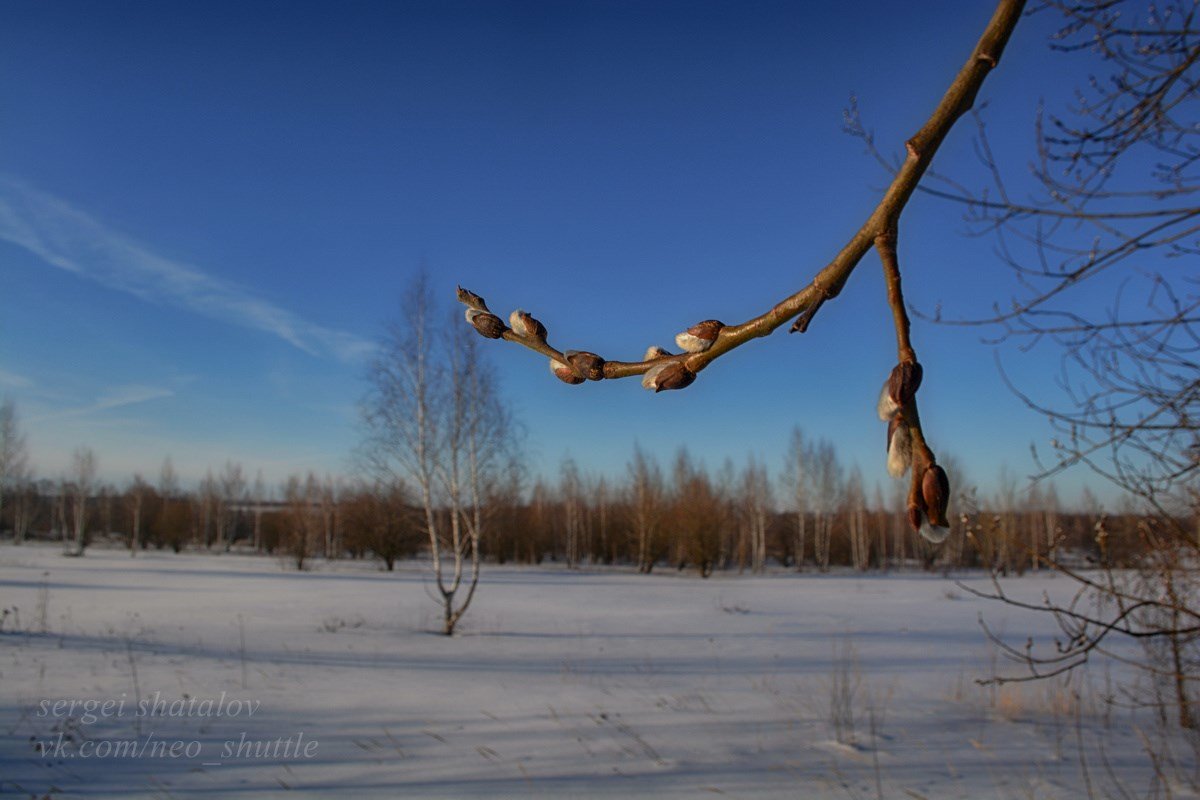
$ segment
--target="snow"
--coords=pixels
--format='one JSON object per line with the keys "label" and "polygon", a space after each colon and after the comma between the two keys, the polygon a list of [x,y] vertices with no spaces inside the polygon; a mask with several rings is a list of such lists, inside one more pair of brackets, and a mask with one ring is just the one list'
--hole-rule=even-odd
{"label": "snow", "polygon": [[[1124,677],[1093,668],[1078,704],[1060,682],[989,689],[973,682],[1005,666],[986,642],[977,617],[1015,636],[1051,633],[1050,621],[974,598],[949,578],[928,574],[715,576],[707,581],[687,573],[486,566],[476,601],[455,637],[437,636],[438,611],[422,564],[408,562],[389,574],[370,562],[316,562],[314,571],[298,574],[270,557],[91,550],[82,558],[64,558],[54,546],[0,546],[0,608],[14,609],[0,630],[0,792],[76,797],[263,797],[292,795],[406,798],[691,798],[711,795],[746,798],[968,798],[1087,797],[1085,774],[1096,790],[1124,785],[1144,795],[1154,774],[1142,747],[1147,721],[1100,702],[1104,680]],[[1006,580],[1005,588],[1026,598],[1069,596],[1069,582],[1044,575]],[[846,696],[840,738],[831,699]],[[1196,796],[1176,784],[1175,797]],[[965,582],[985,588],[978,574]]]}

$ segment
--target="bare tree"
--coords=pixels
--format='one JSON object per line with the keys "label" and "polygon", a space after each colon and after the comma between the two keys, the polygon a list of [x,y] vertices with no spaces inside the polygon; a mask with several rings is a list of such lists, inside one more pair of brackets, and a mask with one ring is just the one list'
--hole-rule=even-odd
{"label": "bare tree", "polygon": [[508,459],[488,494],[487,504],[492,520],[485,530],[486,538],[481,539],[485,553],[491,555],[499,564],[511,559],[528,558],[528,554],[523,548],[531,546],[537,537],[530,525],[530,510],[524,499],[524,487],[527,480],[527,470],[522,460],[513,454]]}
{"label": "bare tree", "polygon": [[909,551],[908,542],[911,532],[906,521],[907,491],[899,484],[894,484],[888,508],[890,522],[892,530],[892,545],[891,550],[893,559],[900,564],[904,564],[908,558]]}
{"label": "bare tree", "polygon": [[841,466],[838,460],[835,448],[831,442],[822,439],[816,445],[811,454],[810,474],[813,488],[809,495],[814,519],[814,558],[820,571],[825,572],[829,570],[834,525],[844,489]]}
{"label": "bare tree", "polygon": [[302,571],[308,567],[310,558],[315,554],[320,539],[321,517],[319,505],[320,499],[320,484],[315,475],[311,471],[303,480],[297,475],[290,475],[284,486],[284,495],[287,506],[287,523],[284,546],[297,570]]}
{"label": "bare tree", "polygon": [[1020,504],[1017,479],[1007,465],[1002,465],[997,485],[996,494],[992,504],[996,510],[995,519],[995,546],[991,568],[1005,574],[1016,571],[1022,571],[1024,553],[1019,543],[1017,527]]}
{"label": "bare tree", "polygon": [[[882,488],[876,484],[872,511],[868,506],[866,488],[859,467],[853,467],[847,480],[834,445],[825,439],[810,442],[798,428],[793,429],[791,443],[786,457],[782,486],[791,499],[793,522],[794,549],[798,568],[800,555],[805,552],[808,534],[812,534],[814,560],[821,571],[826,571],[834,560],[835,531],[845,533],[849,563],[859,570],[869,569],[872,559],[872,531],[874,535],[875,563],[885,569],[892,558],[902,563],[908,552],[907,537],[914,535],[906,519],[910,501],[910,493],[897,484],[890,507],[885,501]],[[955,463],[952,457],[945,460],[949,468]]]}
{"label": "bare tree", "polygon": [[767,554],[767,534],[773,510],[773,501],[770,478],[765,466],[751,456],[741,474],[736,502],[740,528],[749,546],[749,557],[751,569],[755,573],[764,572]]}
{"label": "bare tree", "polygon": [[649,574],[666,549],[662,530],[667,509],[666,491],[661,469],[652,454],[647,454],[640,446],[635,445],[633,456],[627,467],[629,484],[629,520],[635,542],[635,559],[639,573]]}
{"label": "bare tree", "polygon": [[603,475],[592,481],[591,494],[592,528],[595,534],[592,543],[592,563],[612,564],[615,559],[615,543],[610,535],[609,525],[612,514],[612,500],[607,479]]}
{"label": "bare tree", "polygon": [[71,528],[73,532],[74,546],[73,555],[82,556],[88,543],[89,504],[95,489],[97,468],[97,461],[94,453],[89,447],[79,447],[73,452],[69,489],[69,496],[71,512]]}
{"label": "bare tree", "polygon": [[[0,404],[0,531],[3,531],[3,503],[6,493],[17,491],[31,476],[28,464],[28,454],[25,435],[20,431],[15,406],[11,399],[5,398]],[[16,534],[17,526],[14,521],[14,541],[20,543],[21,537]]]}
{"label": "bare tree", "polygon": [[888,545],[888,539],[890,531],[890,516],[881,485],[877,482],[874,488],[872,499],[874,525],[876,529],[877,566],[882,570],[888,570],[891,564],[891,556]]}
{"label": "bare tree", "polygon": [[[450,549],[453,559],[453,573],[449,587],[438,581],[444,600],[444,632],[449,636],[473,599],[479,580],[481,556],[480,543],[492,511],[486,504],[509,462],[518,456],[518,438],[511,411],[502,400],[498,379],[489,363],[483,360],[478,347],[478,340],[469,336],[461,326],[451,325],[444,336],[449,370],[447,386],[449,397],[444,457],[437,461],[450,513]],[[463,599],[457,609],[453,609],[455,595],[464,578],[464,560],[469,561],[470,574]]]}
{"label": "bare tree", "polygon": [[790,497],[793,505],[794,532],[793,553],[794,564],[797,571],[802,571],[805,554],[809,515],[811,510],[810,489],[811,481],[810,466],[812,458],[811,449],[800,427],[795,427],[792,431],[783,474],[786,495]]}
{"label": "bare tree", "polygon": [[262,521],[263,507],[267,499],[267,491],[261,468],[256,473],[251,494],[251,501],[253,505],[253,523],[252,542],[255,552],[262,552],[263,545],[262,538]]}
{"label": "bare tree", "polygon": [[708,578],[717,566],[720,555],[722,534],[728,521],[728,500],[719,492],[704,467],[694,464],[685,447],[681,448],[677,456],[673,472],[673,498],[671,520],[674,531],[678,538],[679,562],[681,568],[689,562],[696,566],[702,577]]}
{"label": "bare tree", "polygon": [[528,562],[539,564],[547,553],[554,553],[557,543],[553,535],[553,503],[552,491],[545,481],[540,478],[533,483],[530,494],[530,507],[528,539]]}
{"label": "bare tree", "polygon": [[560,466],[559,494],[562,510],[562,526],[566,566],[570,569],[578,568],[581,560],[582,541],[586,535],[586,501],[582,477],[574,459],[567,457]]}
{"label": "bare tree", "polygon": [[[1155,709],[1165,723],[1172,716],[1182,729],[1197,728],[1196,686],[1200,681],[1200,589],[1194,573],[1194,549],[1150,517],[1138,517],[1136,525],[1141,547],[1130,570],[1109,557],[1109,532],[1104,516],[1095,525],[1095,542],[1100,553],[1101,570],[1089,573],[1054,561],[1050,566],[1073,581],[1077,590],[1069,602],[1028,602],[1010,596],[998,580],[990,592],[966,588],[979,596],[1024,609],[1043,613],[1053,618],[1063,633],[1053,648],[1037,649],[1030,640],[1019,646],[1010,644],[1004,636],[983,625],[990,639],[1005,655],[1022,668],[1016,673],[995,674],[987,683],[1006,683],[1052,678],[1083,666],[1094,657],[1113,659],[1131,666],[1149,679],[1150,693],[1140,698],[1137,683],[1125,687],[1126,693],[1141,705]],[[1144,658],[1136,660],[1113,644],[1122,638],[1140,644]]]}
{"label": "bare tree", "polygon": [[323,534],[323,553],[326,558],[337,558],[341,552],[342,518],[340,500],[342,493],[342,487],[340,479],[327,475],[321,485],[320,500]]}
{"label": "bare tree", "polygon": [[14,491],[12,501],[12,509],[14,542],[19,544],[27,538],[38,512],[38,504],[39,494],[37,485],[31,468],[26,468],[24,475],[19,481],[14,481]]}
{"label": "bare tree", "polygon": [[[362,407],[367,437],[362,451],[366,467],[381,481],[407,480],[418,493],[431,552],[435,585],[443,608],[443,633],[450,635],[472,601],[479,581],[480,541],[487,519],[485,502],[490,485],[497,479],[516,438],[510,413],[500,397],[495,374],[480,356],[476,341],[438,312],[427,273],[421,272],[404,296],[402,318],[392,323],[368,374],[370,387]],[[449,576],[443,564],[443,557],[449,557]]]}
{"label": "bare tree", "polygon": [[111,539],[114,530],[113,523],[114,519],[113,502],[117,493],[115,487],[109,484],[101,482],[96,491],[98,502],[102,533],[105,539]]}
{"label": "bare tree", "polygon": [[1041,508],[1042,524],[1041,535],[1046,549],[1048,563],[1058,563],[1058,544],[1063,535],[1061,527],[1059,526],[1060,504],[1056,488],[1053,482],[1048,482],[1042,495],[1040,506],[1034,504],[1034,508]]}
{"label": "bare tree", "polygon": [[71,528],[68,515],[68,499],[70,492],[71,484],[65,472],[58,477],[55,492],[55,500],[53,509],[54,525],[58,531],[58,537],[62,543],[64,554],[70,554]]}
{"label": "bare tree", "polygon": [[844,490],[843,499],[847,524],[847,533],[850,544],[852,566],[859,571],[866,571],[869,566],[870,540],[867,522],[866,496],[861,469],[856,465],[851,471]]}
{"label": "bare tree", "polygon": [[401,482],[389,484],[362,484],[352,488],[348,497],[342,498],[346,508],[347,539],[349,547],[362,546],[383,560],[386,571],[393,571],[398,559],[416,554],[424,532],[418,522],[416,509],[410,504],[407,490]]}
{"label": "bare tree", "polygon": [[[1045,501],[1040,528],[1021,548],[1021,558],[1046,564],[1073,580],[1078,592],[1069,604],[1024,604],[1006,594],[998,582],[989,596],[1002,602],[1035,608],[1054,618],[1067,636],[1057,649],[1044,651],[998,643],[1023,667],[1021,674],[996,676],[998,680],[1036,679],[1072,670],[1096,656],[1119,657],[1108,643],[1124,639],[1140,643],[1144,658],[1133,661],[1161,692],[1143,703],[1162,710],[1171,708],[1180,727],[1200,727],[1194,704],[1200,673],[1200,587],[1194,567],[1200,558],[1200,290],[1194,264],[1200,252],[1200,126],[1200,3],[1190,0],[1147,3],[1128,0],[1046,0],[1039,10],[1058,15],[1061,24],[1050,45],[1068,58],[1093,58],[1092,75],[1068,109],[1041,109],[1031,125],[1036,155],[1028,184],[992,154],[984,118],[978,119],[983,188],[973,188],[960,176],[929,190],[963,204],[975,231],[994,233],[998,251],[1019,280],[1019,292],[1002,308],[950,323],[988,327],[998,340],[1029,348],[1041,342],[1059,348],[1062,358],[1060,399],[1035,398],[1014,384],[1013,389],[1057,430],[1051,458],[1040,464],[1039,479],[1079,465],[1139,500],[1141,513],[1119,515],[1135,521],[1138,547],[1128,554],[1116,553],[1108,519],[1098,520],[1091,540],[1101,572],[1087,574],[1062,561],[1066,550],[1053,502]],[[1080,302],[1083,294],[1112,297],[1110,303]]]}
{"label": "bare tree", "polygon": [[206,472],[205,477],[201,480],[195,500],[197,515],[197,524],[195,542],[199,547],[210,548],[216,537],[211,534],[214,518],[219,518],[220,492],[219,485],[210,468]]}
{"label": "bare tree", "polygon": [[161,500],[158,523],[164,543],[170,546],[174,552],[180,552],[186,544],[188,536],[189,516],[188,504],[181,496],[179,480],[171,459],[169,455],[163,459],[159,474],[158,489]]}
{"label": "bare tree", "polygon": [[218,548],[227,551],[232,546],[236,533],[238,514],[237,507],[246,501],[246,481],[241,464],[227,460],[216,483],[217,492],[214,498],[216,529],[216,542]]}
{"label": "bare tree", "polygon": [[141,537],[143,513],[147,494],[150,488],[140,473],[135,473],[133,479],[125,493],[126,502],[130,515],[129,544],[131,558],[136,556],[137,549],[141,546]]}
{"label": "bare tree", "polygon": [[163,497],[174,497],[178,495],[179,491],[179,480],[172,461],[171,456],[166,456],[161,464],[159,473],[158,490]]}

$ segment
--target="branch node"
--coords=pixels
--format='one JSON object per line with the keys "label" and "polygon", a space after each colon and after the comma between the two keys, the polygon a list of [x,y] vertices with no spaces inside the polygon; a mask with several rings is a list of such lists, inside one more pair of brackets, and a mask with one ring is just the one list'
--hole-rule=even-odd
{"label": "branch node", "polygon": [[814,278],[813,285],[817,291],[817,298],[814,303],[802,312],[797,318],[789,330],[789,333],[805,333],[816,314],[825,302],[835,296],[837,292],[831,292],[818,280]]}

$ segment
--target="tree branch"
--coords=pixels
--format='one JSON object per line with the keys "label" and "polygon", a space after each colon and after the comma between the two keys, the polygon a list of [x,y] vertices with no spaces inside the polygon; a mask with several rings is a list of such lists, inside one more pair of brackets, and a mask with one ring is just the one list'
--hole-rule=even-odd
{"label": "tree branch", "polygon": [[[910,323],[903,297],[899,264],[896,248],[899,229],[895,225],[876,237],[875,246],[881,261],[887,288],[889,305],[892,310],[897,341],[898,358],[900,365],[911,365],[919,370],[916,354],[911,342]],[[895,412],[902,420],[910,440],[912,478],[907,500],[908,509],[922,509],[928,515],[923,489],[925,472],[936,464],[936,459],[924,437],[914,390]],[[920,517],[910,520],[919,532],[921,528]],[[889,450],[892,445],[889,432]]]}
{"label": "tree branch", "polygon": [[[468,306],[468,318],[484,336],[512,341],[550,358],[560,379],[576,384],[586,377],[612,379],[658,372],[643,381],[650,389],[684,388],[698,373],[722,355],[756,338],[767,336],[787,322],[800,316],[792,331],[804,331],[821,305],[839,294],[852,272],[879,236],[895,229],[899,218],[941,144],[955,123],[970,109],[986,77],[995,68],[1024,7],[1024,0],[1000,0],[980,39],[926,123],[906,144],[907,155],[883,196],[866,221],[828,265],[821,269],[806,287],[784,299],[759,316],[737,325],[718,325],[714,340],[706,340],[699,351],[674,354],[651,350],[641,361],[606,361],[593,354],[582,354],[597,360],[587,360],[588,369],[568,351],[562,352],[549,345],[541,324],[531,327],[516,322],[517,311],[510,320],[510,327],[488,311],[483,299],[462,289],[458,298]],[[667,369],[673,370],[671,385],[664,381]],[[661,383],[655,376],[665,376]]]}

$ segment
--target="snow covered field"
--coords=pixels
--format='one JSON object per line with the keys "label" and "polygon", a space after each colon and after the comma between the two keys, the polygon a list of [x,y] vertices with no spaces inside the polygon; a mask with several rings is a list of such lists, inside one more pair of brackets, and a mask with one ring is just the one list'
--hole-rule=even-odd
{"label": "snow covered field", "polygon": [[[1049,625],[969,596],[951,580],[926,574],[717,576],[704,582],[694,575],[487,566],[476,602],[453,639],[430,633],[439,621],[420,564],[405,564],[389,575],[372,562],[316,563],[314,572],[295,573],[269,557],[89,551],[84,558],[65,558],[54,547],[0,545],[0,608],[11,609],[0,632],[0,794],[130,797],[259,797],[292,795],[405,798],[696,798],[1071,798],[1118,795],[1117,780],[1143,797],[1153,776],[1139,730],[1127,712],[1100,703],[1106,675],[1094,669],[1082,704],[1061,683],[987,689],[973,683],[998,665],[978,625],[978,614],[1021,640]],[[1043,576],[1009,580],[1006,587],[1024,597],[1065,596],[1069,584]]]}

